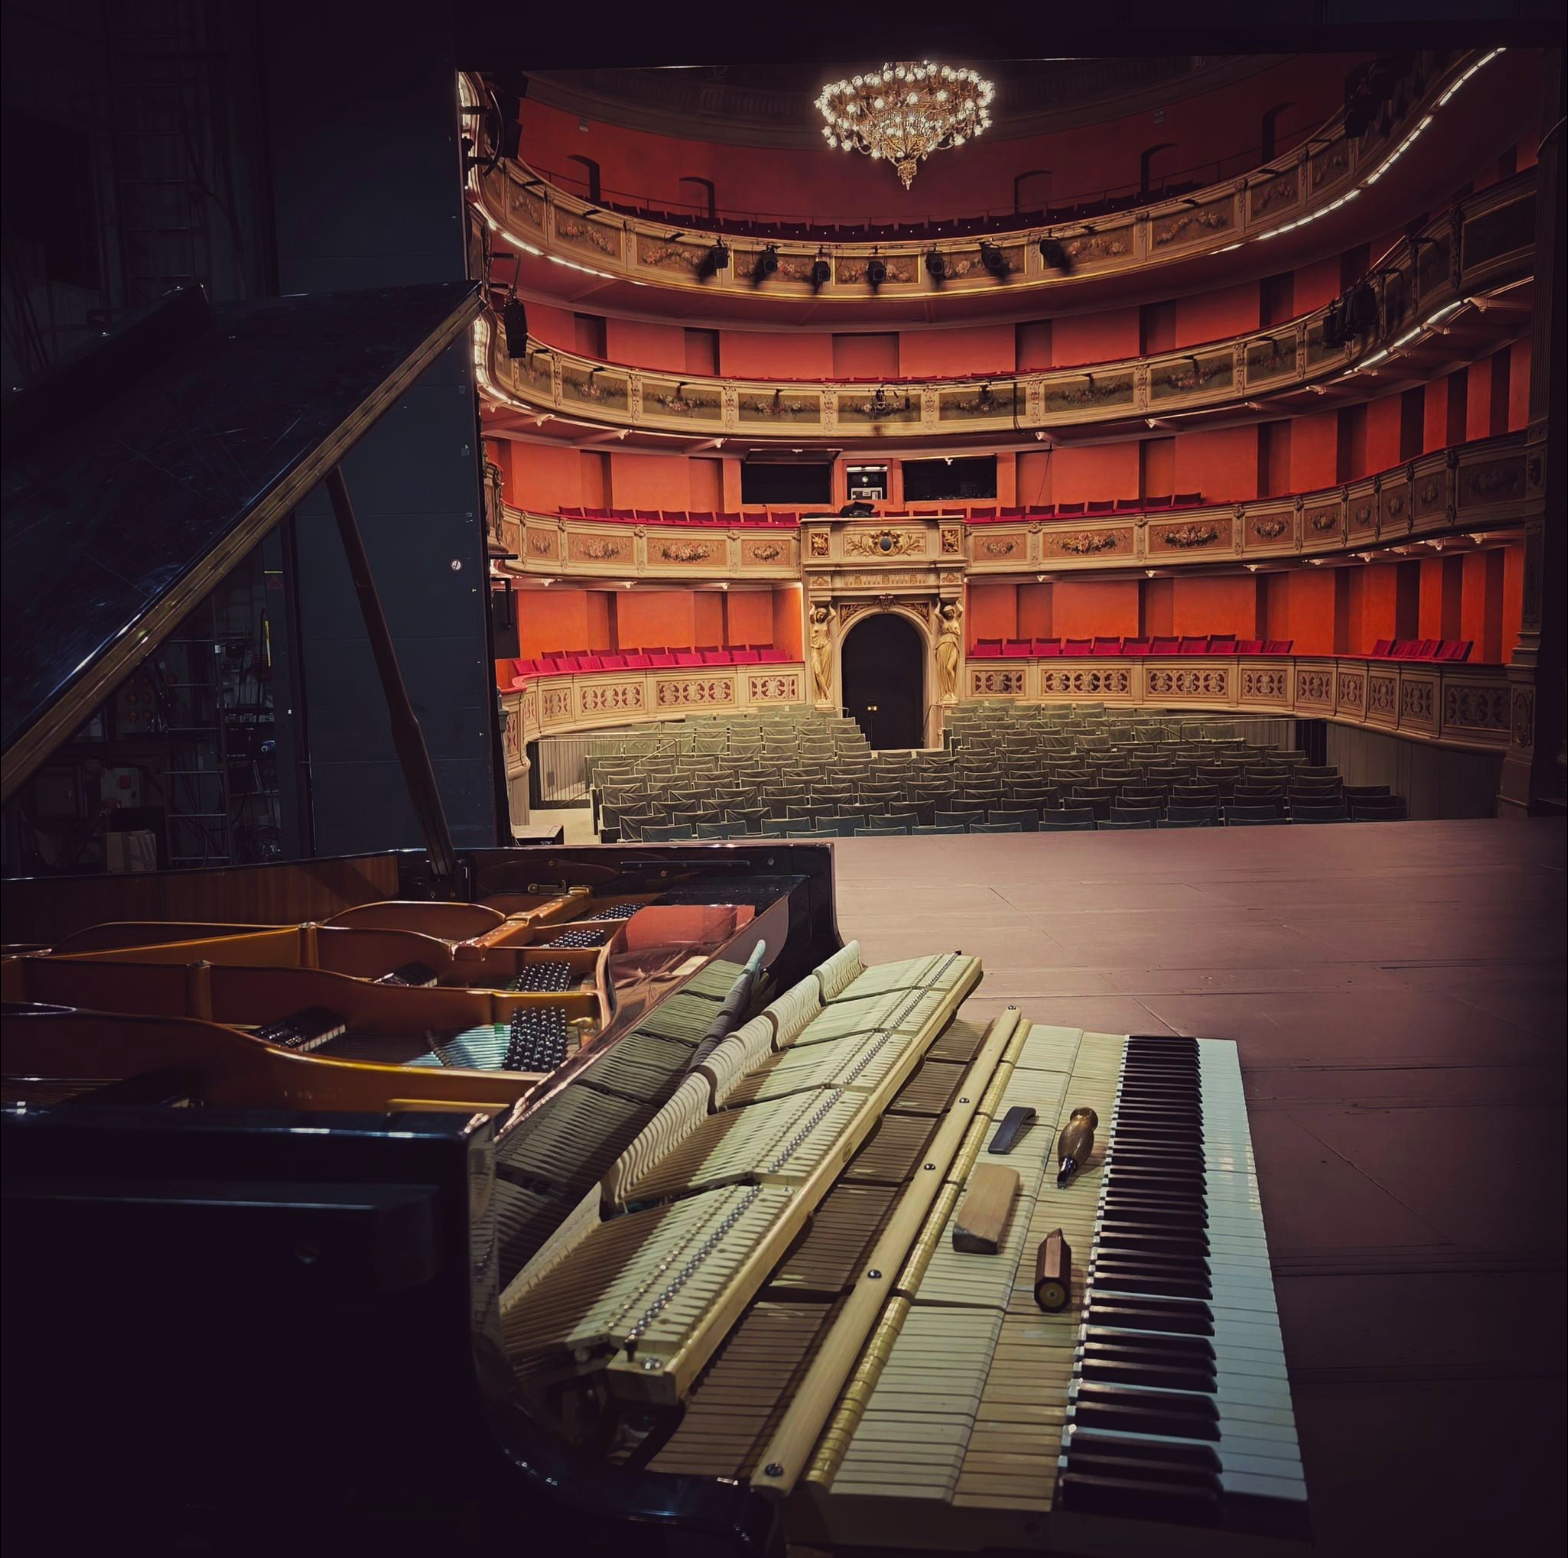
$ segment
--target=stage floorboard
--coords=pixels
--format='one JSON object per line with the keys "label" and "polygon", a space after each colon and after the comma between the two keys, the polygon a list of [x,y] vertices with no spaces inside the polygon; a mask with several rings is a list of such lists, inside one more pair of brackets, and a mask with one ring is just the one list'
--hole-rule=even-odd
{"label": "stage floorboard", "polygon": [[1464,821],[1260,829],[842,840],[836,847],[838,928],[873,963],[953,946],[982,957],[986,979],[965,1010],[989,1014],[1012,1002],[1036,1020],[1120,1032],[1177,1032],[1238,1041],[1319,1552],[1327,1555],[1474,1550],[1484,1542],[1559,1534],[1564,1421],[1565,829],[1559,822]]}

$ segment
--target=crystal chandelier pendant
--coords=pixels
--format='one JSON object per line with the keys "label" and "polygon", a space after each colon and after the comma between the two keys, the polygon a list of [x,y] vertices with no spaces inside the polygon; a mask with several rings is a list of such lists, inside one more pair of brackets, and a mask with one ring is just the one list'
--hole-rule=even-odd
{"label": "crystal chandelier pendant", "polygon": [[874,160],[890,161],[906,191],[910,188],[920,163],[936,151],[957,148],[989,128],[994,86],[970,68],[941,65],[929,61],[892,63],[822,88],[816,104],[826,122],[823,133],[831,149],[858,150]]}

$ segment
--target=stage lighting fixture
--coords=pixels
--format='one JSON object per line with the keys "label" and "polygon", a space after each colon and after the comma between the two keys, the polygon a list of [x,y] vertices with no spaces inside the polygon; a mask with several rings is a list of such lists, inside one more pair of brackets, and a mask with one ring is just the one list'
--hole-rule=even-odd
{"label": "stage lighting fixture", "polygon": [[1352,336],[1365,336],[1375,332],[1379,324],[1379,303],[1376,291],[1370,284],[1362,283],[1347,296],[1348,331]]}
{"label": "stage lighting fixture", "polygon": [[1001,277],[1007,275],[1008,267],[1006,257],[998,246],[989,241],[983,241],[980,245],[980,256],[983,267],[992,277]]}
{"label": "stage lighting fixture", "polygon": [[1333,348],[1342,347],[1346,340],[1345,306],[1342,299],[1336,299],[1330,304],[1325,312],[1323,324],[1323,337],[1325,345]]}
{"label": "stage lighting fixture", "polygon": [[866,268],[866,278],[869,284],[874,288],[880,287],[885,281],[887,277],[887,265],[880,257],[874,256],[868,262]]}
{"label": "stage lighting fixture", "polygon": [[811,270],[811,281],[813,286],[819,287],[825,284],[831,279],[832,271],[830,262],[820,254],[813,263]]}
{"label": "stage lighting fixture", "polygon": [[506,355],[512,359],[525,357],[528,349],[528,323],[525,305],[517,298],[511,295],[504,304],[502,315]]}
{"label": "stage lighting fixture", "polygon": [[928,272],[934,280],[941,281],[945,279],[947,274],[947,266],[944,254],[939,249],[933,248],[926,253],[925,262]]}
{"label": "stage lighting fixture", "polygon": [[774,275],[777,271],[779,266],[779,258],[776,245],[769,244],[758,254],[755,264],[755,274],[759,279]]}
{"label": "stage lighting fixture", "polygon": [[712,275],[729,268],[730,262],[730,249],[720,240],[714,242],[701,264],[701,274]]}
{"label": "stage lighting fixture", "polygon": [[1063,244],[1056,240],[1043,237],[1039,242],[1039,250],[1043,263],[1047,268],[1059,271],[1065,275],[1073,271],[1073,258]]}

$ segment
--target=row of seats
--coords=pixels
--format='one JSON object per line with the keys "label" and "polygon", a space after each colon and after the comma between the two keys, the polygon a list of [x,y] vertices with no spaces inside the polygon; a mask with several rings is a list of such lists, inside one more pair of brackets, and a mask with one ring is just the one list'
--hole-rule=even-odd
{"label": "row of seats", "polygon": [[[839,717],[802,715],[793,722],[735,716],[686,722],[683,736],[660,735],[658,726],[632,735],[619,751],[594,754],[586,764],[602,837],[642,838],[771,836],[822,837],[920,829],[1049,830],[1076,823],[1217,825],[1224,822],[1353,820],[1359,812],[1394,820],[1404,815],[1403,803],[1382,787],[1347,787],[1334,767],[1311,765],[1304,753],[1250,745],[1226,722],[1106,712],[1103,705],[997,707],[981,704],[958,704],[950,718],[949,750],[898,753],[869,751],[856,725]],[[660,751],[658,743],[672,738],[690,743],[678,751]]]}
{"label": "row of seats", "polygon": [[961,217],[875,223],[825,223],[809,220],[770,220],[718,212],[707,214],[674,211],[635,203],[606,201],[603,208],[644,221],[668,226],[699,242],[706,233],[788,242],[847,244],[937,240],[958,237],[1013,233],[1028,229],[1083,222],[1188,194],[1201,185],[1190,180],[1168,182],[1156,188],[1132,188],[1058,206]]}
{"label": "row of seats", "polygon": [[[1172,496],[1008,506],[953,501],[939,508],[898,509],[877,507],[872,519],[921,518],[960,518],[974,525],[1025,520],[1077,521],[1092,518],[1203,507],[1209,502],[1202,493],[1185,493]],[[799,528],[800,511],[707,511],[606,508],[563,506],[558,510],[560,518],[605,523],[660,524],[720,528]]]}
{"label": "row of seats", "polygon": [[799,528],[799,511],[706,511],[571,507],[559,508],[560,518],[590,521],[641,524],[663,524],[723,528]]}
{"label": "row of seats", "polygon": [[509,689],[532,677],[607,671],[787,663],[792,659],[785,650],[769,645],[667,649],[663,647],[629,652],[554,652],[535,658],[502,659],[497,661],[498,686]]}
{"label": "row of seats", "polygon": [[1453,663],[1462,663],[1468,660],[1473,647],[1472,640],[1420,639],[1378,639],[1368,658]]}
{"label": "row of seats", "polygon": [[1293,639],[1240,639],[1232,635],[1130,637],[977,639],[969,652],[971,659],[995,659],[1112,656],[1149,657],[1207,655],[1290,655],[1293,651]]}

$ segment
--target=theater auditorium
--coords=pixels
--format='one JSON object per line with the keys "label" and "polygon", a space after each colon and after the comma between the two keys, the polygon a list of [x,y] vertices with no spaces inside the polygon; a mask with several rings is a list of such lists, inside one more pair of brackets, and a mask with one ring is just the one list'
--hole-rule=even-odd
{"label": "theater auditorium", "polygon": [[1428,24],[1317,8],[1176,32],[1154,9],[1005,27],[996,18],[564,17],[168,0],[63,19],[29,0],[6,12],[3,944],[0,1132],[6,1160],[5,1503],[18,1540],[211,1552],[447,1550],[500,1539],[538,1551],[856,1558],[1545,1552],[1563,1537],[1565,277],[1562,18],[1530,3]]}

